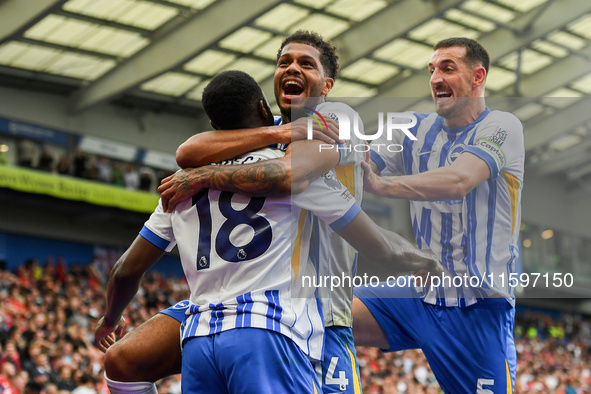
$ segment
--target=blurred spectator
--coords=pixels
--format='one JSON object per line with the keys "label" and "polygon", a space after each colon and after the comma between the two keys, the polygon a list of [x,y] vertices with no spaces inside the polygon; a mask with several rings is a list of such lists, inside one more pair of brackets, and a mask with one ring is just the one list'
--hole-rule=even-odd
{"label": "blurred spectator", "polygon": [[43,148],[39,161],[37,168],[42,171],[48,172],[52,172],[54,167],[54,158],[52,154],[47,148]]}
{"label": "blurred spectator", "polygon": [[56,168],[56,172],[61,175],[70,175],[70,163],[66,155],[61,155],[57,165]]}
{"label": "blurred spectator", "polygon": [[0,392],[4,394],[10,394],[17,393],[14,386],[14,381],[17,375],[17,371],[14,365],[10,363],[5,363],[0,366]]}
{"label": "blurred spectator", "polygon": [[59,394],[59,391],[58,386],[52,383],[48,383],[44,388],[45,390],[45,394]]}
{"label": "blurred spectator", "polygon": [[27,270],[31,273],[31,277],[37,281],[41,280],[43,277],[43,270],[40,266],[39,264],[39,260],[36,258],[32,258],[25,262]]}
{"label": "blurred spectator", "polygon": [[17,151],[18,153],[18,165],[22,167],[28,168],[32,168],[36,163],[39,153],[37,145],[27,138],[24,138],[19,142]]}
{"label": "blurred spectator", "polygon": [[152,186],[155,182],[156,178],[156,174],[154,170],[147,166],[143,166],[139,169],[140,177],[140,182],[139,189],[145,191],[149,192],[153,192]]}
{"label": "blurred spectator", "polygon": [[87,170],[87,159],[84,153],[78,148],[76,151],[72,160],[72,169],[73,167],[72,175],[78,178],[85,178]]}
{"label": "blurred spectator", "polygon": [[9,149],[8,145],[1,142],[0,143],[0,165],[4,165],[8,163],[8,157],[7,153]]}
{"label": "blurred spectator", "polygon": [[124,185],[126,189],[131,190],[138,190],[140,183],[140,178],[138,173],[135,167],[132,163],[127,163],[125,172],[123,176],[124,180]]}
{"label": "blurred spectator", "polygon": [[19,371],[13,381],[13,384],[14,392],[19,393],[23,393],[29,381],[31,383],[29,374],[25,371]]}
{"label": "blurred spectator", "polygon": [[15,343],[11,341],[7,341],[4,347],[4,351],[0,358],[0,366],[6,363],[10,363],[14,365],[16,372],[22,370],[20,359],[20,355],[17,350]]}
{"label": "blurred spectator", "polygon": [[111,184],[115,186],[119,186],[123,188],[124,184],[123,174],[121,170],[121,164],[118,162],[113,162],[112,164],[111,179]]}
{"label": "blurred spectator", "polygon": [[24,388],[23,394],[39,394],[43,392],[44,386],[40,384],[33,382],[29,381],[26,384]]}
{"label": "blurred spectator", "polygon": [[97,160],[93,157],[89,158],[87,158],[87,165],[86,178],[90,180],[97,181],[98,179],[98,169],[96,161]]}
{"label": "blurred spectator", "polygon": [[87,373],[83,373],[79,380],[79,386],[71,392],[73,394],[96,394],[95,383],[95,379]]}
{"label": "blurred spectator", "polygon": [[109,161],[106,157],[98,156],[96,164],[97,170],[97,180],[107,184],[111,183],[112,171],[111,165]]}
{"label": "blurred spectator", "polygon": [[57,262],[55,269],[55,278],[58,282],[62,284],[66,281],[67,273],[66,274],[67,268],[67,264],[64,258],[65,257],[59,256]]}
{"label": "blurred spectator", "polygon": [[54,382],[56,379],[55,373],[49,361],[48,355],[42,351],[35,355],[31,362],[33,362],[31,368],[27,371],[32,379],[35,382],[43,385],[50,382]]}

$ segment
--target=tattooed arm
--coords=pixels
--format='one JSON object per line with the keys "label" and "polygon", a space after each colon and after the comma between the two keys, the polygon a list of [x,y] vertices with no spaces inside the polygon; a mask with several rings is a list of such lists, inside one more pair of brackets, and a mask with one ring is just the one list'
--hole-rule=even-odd
{"label": "tattooed arm", "polygon": [[338,164],[339,154],[336,149],[332,149],[320,151],[321,141],[314,140],[293,142],[288,148],[284,157],[250,164],[238,165],[211,165],[195,168],[186,168],[164,179],[158,189],[161,195],[164,211],[172,212],[177,203],[194,195],[203,189],[210,188],[253,196],[274,196],[300,193],[307,188],[312,181]]}
{"label": "tattooed arm", "polygon": [[177,203],[186,199],[198,193],[204,189],[210,188],[253,196],[285,195],[290,193],[289,176],[290,169],[285,167],[282,158],[243,165],[211,165],[194,168],[185,168],[164,179],[158,189],[162,199],[163,209],[167,212],[172,212]]}

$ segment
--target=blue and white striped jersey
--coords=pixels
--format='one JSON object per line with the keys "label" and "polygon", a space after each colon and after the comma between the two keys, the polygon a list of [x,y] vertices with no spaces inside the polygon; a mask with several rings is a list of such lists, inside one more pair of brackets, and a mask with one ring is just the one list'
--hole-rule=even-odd
{"label": "blue and white striped jersey", "polygon": [[[372,158],[381,170],[381,175],[411,175],[450,165],[463,152],[474,154],[486,162],[490,169],[491,177],[477,186],[464,199],[448,201],[411,201],[411,215],[416,241],[419,248],[428,246],[438,255],[449,276],[461,276],[469,279],[428,290],[423,288],[424,302],[445,306],[468,306],[484,298],[497,294],[514,303],[514,289],[509,285],[508,276],[515,271],[515,265],[519,252],[518,241],[521,217],[520,203],[524,172],[524,146],[522,125],[515,116],[507,112],[491,111],[487,108],[472,124],[459,128],[444,127],[444,119],[436,114],[415,114],[418,122],[410,131],[417,137],[416,141],[406,138],[402,132],[393,134],[394,140],[386,140],[385,135],[372,144]],[[394,143],[404,145],[401,153],[389,153],[385,146]]]}
{"label": "blue and white striped jersey", "polygon": [[[209,335],[236,328],[249,327],[273,330],[289,337],[312,359],[322,359],[323,327],[322,314],[314,294],[304,294],[300,283],[303,275],[314,275],[315,271],[308,259],[310,234],[312,229],[312,212],[336,230],[346,226],[361,210],[346,189],[328,175],[315,180],[306,191],[293,197],[289,196],[278,198],[264,197],[252,198],[233,193],[207,190],[177,205],[173,214],[163,213],[161,203],[140,232],[149,241],[169,252],[176,243],[191,292],[188,318],[182,326],[182,338]],[[267,148],[242,156],[238,161],[256,161],[282,156],[284,151]]]}

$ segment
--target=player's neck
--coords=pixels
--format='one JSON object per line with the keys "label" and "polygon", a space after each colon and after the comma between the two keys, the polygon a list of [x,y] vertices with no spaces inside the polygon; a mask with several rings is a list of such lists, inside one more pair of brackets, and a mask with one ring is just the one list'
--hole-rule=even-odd
{"label": "player's neck", "polygon": [[470,104],[466,106],[462,112],[456,116],[444,118],[444,125],[448,127],[461,127],[466,126],[472,123],[477,120],[480,115],[486,110],[485,102],[483,97],[478,97],[470,100]]}
{"label": "player's neck", "polygon": [[280,109],[282,118],[282,123],[285,124],[291,122],[296,119],[292,119],[292,111],[295,111],[298,115],[298,117],[303,116],[302,113],[304,108],[314,108],[320,104],[326,101],[324,96],[311,98],[310,97],[306,98],[303,107],[298,107],[294,110],[290,109]]}

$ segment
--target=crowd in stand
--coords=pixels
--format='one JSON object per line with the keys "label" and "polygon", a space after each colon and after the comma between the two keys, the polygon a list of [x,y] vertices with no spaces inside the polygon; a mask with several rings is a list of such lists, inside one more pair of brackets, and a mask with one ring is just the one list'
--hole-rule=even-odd
{"label": "crowd in stand", "polygon": [[[18,268],[16,273],[0,269],[0,394],[32,393],[108,393],[103,376],[103,353],[93,346],[94,329],[103,310],[105,300],[104,285],[105,274],[96,264],[67,266],[63,260],[50,258],[42,265],[35,259],[30,260]],[[131,329],[177,300],[187,297],[188,291],[183,280],[165,278],[157,273],[151,273],[143,282],[141,290],[126,314]],[[178,386],[178,379],[172,378],[160,383],[164,386]]]}
{"label": "crowd in stand", "polygon": [[60,154],[58,158],[51,150],[24,137],[17,144],[17,165],[24,168],[29,168],[51,173],[90,180],[125,188],[131,190],[139,190],[151,192],[155,192],[160,180],[169,175],[170,171],[159,170],[143,165],[115,160],[102,156],[87,154],[77,148],[70,158],[67,154]]}
{"label": "crowd in stand", "polygon": [[[55,260],[50,257],[42,264],[36,259],[29,260],[14,272],[0,269],[0,394],[43,393],[50,394],[72,392],[77,394],[108,393],[103,376],[103,353],[93,346],[93,330],[103,311],[105,296],[104,288],[109,268],[93,263],[83,265],[75,264],[68,266],[62,258]],[[517,315],[515,333],[518,356],[517,393],[542,393],[575,394],[591,392],[591,319],[566,313],[555,317],[541,313],[524,313]],[[416,350],[384,354],[379,349],[358,347],[360,374],[364,392],[369,394],[420,393],[439,393],[440,389],[422,353]],[[132,329],[162,309],[188,296],[188,288],[184,279],[164,276],[156,272],[149,272],[143,282],[140,291],[126,312],[128,329]],[[158,382],[159,393],[180,393],[180,377],[174,376]]]}

